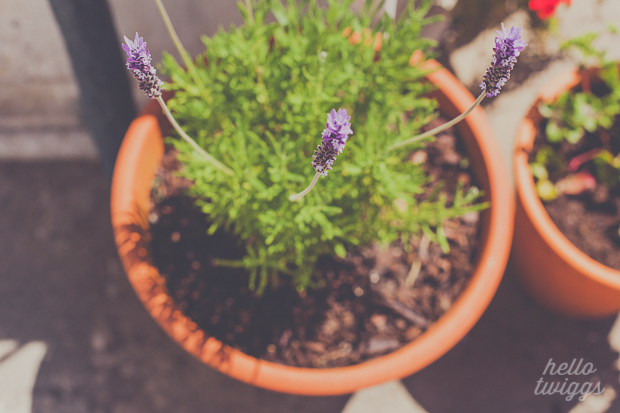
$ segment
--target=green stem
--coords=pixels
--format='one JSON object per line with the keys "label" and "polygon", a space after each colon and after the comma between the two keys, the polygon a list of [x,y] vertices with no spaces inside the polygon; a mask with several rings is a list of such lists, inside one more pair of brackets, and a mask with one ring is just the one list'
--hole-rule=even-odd
{"label": "green stem", "polygon": [[217,266],[221,266],[233,268],[246,268],[246,264],[241,260],[233,260],[219,259],[215,259],[213,263]]}
{"label": "green stem", "polygon": [[253,10],[251,2],[251,0],[245,0],[246,7],[248,12],[249,21],[252,25],[254,23],[254,19]]}
{"label": "green stem", "polygon": [[289,198],[290,201],[293,202],[297,201],[303,197],[312,190],[318,180],[320,174],[317,172],[309,186],[303,191],[298,194],[290,195]]}
{"label": "green stem", "polygon": [[[318,83],[317,87],[314,101],[315,105],[315,113],[319,112],[321,95],[324,81],[325,63],[326,57],[324,57],[319,54],[320,63],[319,64]],[[323,51],[319,53],[327,53]]]}
{"label": "green stem", "polygon": [[182,138],[186,141],[193,147],[195,151],[201,154],[205,159],[224,172],[232,176],[233,171],[218,161],[210,155],[203,149],[191,138],[183,131],[172,115],[161,96],[157,98],[157,99],[164,113],[176,131],[180,134]]}
{"label": "green stem", "polygon": [[[213,259],[213,265],[232,268],[249,268],[252,266],[259,266],[283,273],[294,277],[294,273],[290,270],[280,265],[269,265],[269,263],[260,263],[256,261],[248,263],[242,260]],[[252,286],[250,289],[254,289]]]}
{"label": "green stem", "polygon": [[196,69],[194,63],[189,54],[182,44],[181,41],[176,32],[169,16],[161,0],[155,0],[157,6],[170,36],[182,59],[185,65],[193,78],[195,83],[202,84],[196,72]]}
{"label": "green stem", "polygon": [[472,106],[466,111],[460,115],[450,121],[422,134],[404,140],[388,146],[387,151],[390,151],[402,147],[420,140],[430,136],[433,136],[440,132],[449,128],[462,120],[475,108],[479,105],[486,95],[486,91],[484,89]]}

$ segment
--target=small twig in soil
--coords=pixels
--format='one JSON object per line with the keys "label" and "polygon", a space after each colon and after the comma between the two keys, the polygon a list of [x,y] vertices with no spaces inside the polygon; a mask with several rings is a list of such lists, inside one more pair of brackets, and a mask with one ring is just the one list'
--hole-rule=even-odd
{"label": "small twig in soil", "polygon": [[429,256],[429,253],[430,239],[427,235],[423,235],[420,241],[420,245],[418,249],[418,256],[420,260],[424,261],[428,260]]}
{"label": "small twig in soil", "polygon": [[422,264],[421,260],[417,258],[415,258],[408,273],[407,277],[405,281],[405,285],[410,288],[413,287],[419,275],[421,270]]}
{"label": "small twig in soil", "polygon": [[398,301],[394,300],[384,300],[386,299],[380,301],[381,304],[390,308],[399,314],[419,327],[424,329],[428,328],[430,324],[428,320],[424,317],[415,312],[403,304]]}

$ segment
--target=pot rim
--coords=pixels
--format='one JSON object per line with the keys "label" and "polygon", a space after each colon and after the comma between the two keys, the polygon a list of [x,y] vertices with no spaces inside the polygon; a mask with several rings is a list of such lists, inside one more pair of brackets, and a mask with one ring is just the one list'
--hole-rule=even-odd
{"label": "pot rim", "polygon": [[[487,196],[492,206],[483,212],[488,215],[488,230],[481,235],[486,241],[480,250],[474,273],[464,290],[449,310],[417,339],[386,355],[351,366],[331,368],[307,368],[287,366],[254,358],[205,335],[164,293],[161,275],[144,259],[136,265],[128,257],[130,251],[139,247],[129,241],[131,237],[121,226],[135,211],[137,202],[148,202],[148,194],[134,194],[134,184],[127,177],[143,178],[144,172],[138,176],[138,165],[127,165],[131,151],[163,152],[163,147],[153,149],[153,144],[144,136],[141,142],[129,142],[133,124],[127,134],[120,151],[112,185],[111,207],[113,224],[117,246],[129,279],[137,294],[151,315],[169,335],[191,354],[220,371],[242,381],[274,391],[306,395],[332,395],[345,394],[390,380],[402,378],[418,371],[438,359],[462,339],[483,314],[498,288],[508,260],[514,223],[514,196],[500,150],[485,114],[478,106],[461,124],[470,130],[480,151],[489,184]],[[449,71],[433,60],[429,60],[424,67],[433,70],[427,77],[461,113],[474,103],[474,97]],[[156,119],[148,114],[136,119],[152,132],[159,132]],[[139,155],[133,154],[134,163],[139,164]]]}
{"label": "pot rim", "polygon": [[[537,194],[534,179],[530,169],[528,159],[533,147],[539,124],[542,118],[537,109],[540,102],[551,102],[563,92],[576,86],[581,82],[582,74],[578,69],[573,69],[563,73],[556,77],[542,89],[527,115],[521,122],[517,131],[516,143],[514,155],[514,170],[516,190],[525,212],[535,229],[549,247],[568,264],[585,276],[613,289],[620,290],[620,272],[597,261],[589,256],[574,245],[559,229],[551,219]],[[586,72],[592,74],[596,74],[596,69],[591,69]]]}

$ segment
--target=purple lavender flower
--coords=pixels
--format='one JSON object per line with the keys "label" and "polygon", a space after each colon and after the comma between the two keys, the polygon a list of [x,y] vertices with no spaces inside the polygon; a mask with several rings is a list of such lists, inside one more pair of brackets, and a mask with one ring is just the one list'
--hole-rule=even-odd
{"label": "purple lavender flower", "polygon": [[332,170],[332,166],[334,161],[339,153],[337,149],[335,149],[331,142],[327,140],[322,140],[317,149],[314,153],[313,158],[312,164],[317,173],[318,173],[322,176],[327,176],[328,171]]}
{"label": "purple lavender flower", "polygon": [[333,108],[328,117],[326,127],[322,134],[322,140],[314,154],[312,164],[317,173],[321,174],[321,176],[326,176],[338,154],[342,152],[349,137],[353,132],[349,121],[351,117],[347,115],[346,109],[339,109],[337,113]]}
{"label": "purple lavender flower", "polygon": [[510,73],[514,66],[520,53],[528,44],[521,38],[522,27],[512,27],[508,31],[502,22],[502,31],[497,31],[498,35],[495,40],[494,54],[492,60],[492,65],[488,67],[479,86],[482,90],[486,90],[486,97],[492,97],[497,96],[500,92],[501,88],[510,78]]}
{"label": "purple lavender flower", "polygon": [[143,93],[150,98],[157,98],[161,96],[163,88],[163,83],[156,75],[156,70],[151,64],[151,56],[149,51],[146,47],[146,44],[136,31],[135,38],[133,42],[125,36],[124,37],[126,44],[121,45],[128,55],[127,66],[136,80],[139,82],[139,86]]}
{"label": "purple lavender flower", "polygon": [[328,115],[328,119],[326,124],[327,130],[331,133],[335,135],[349,135],[353,133],[350,127],[351,123],[348,122],[351,117],[347,115],[346,109],[339,109],[337,113],[334,108]]}
{"label": "purple lavender flower", "polygon": [[328,115],[328,120],[326,124],[327,129],[324,130],[322,134],[324,140],[332,141],[333,146],[338,150],[338,153],[342,153],[343,150],[349,135],[353,133],[351,129],[351,123],[349,121],[351,117],[347,115],[346,109],[339,109],[337,113],[334,108]]}

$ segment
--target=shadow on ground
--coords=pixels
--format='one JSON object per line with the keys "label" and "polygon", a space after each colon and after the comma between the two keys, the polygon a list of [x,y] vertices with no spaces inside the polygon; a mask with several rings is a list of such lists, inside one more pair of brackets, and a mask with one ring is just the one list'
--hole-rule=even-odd
{"label": "shadow on ground", "polygon": [[[516,276],[509,270],[505,275],[497,293],[487,310],[478,323],[462,341],[438,361],[413,376],[404,379],[404,383],[414,397],[424,408],[433,413],[455,412],[464,413],[492,412],[513,413],[560,413],[567,412],[578,403],[578,395],[570,401],[565,401],[566,395],[534,395],[537,381],[543,377],[540,389],[545,382],[579,382],[582,387],[584,382],[595,382],[595,378],[600,379],[605,387],[613,387],[618,394],[618,374],[613,365],[618,358],[618,353],[611,349],[607,341],[607,337],[616,317],[595,321],[578,321],[566,319],[551,313],[534,302],[523,290]],[[570,366],[573,359],[583,359],[582,367],[589,362],[598,370],[591,375],[542,375],[550,359],[558,365],[566,361]],[[616,400],[609,412],[620,411],[620,403]]]}
{"label": "shadow on ground", "polygon": [[[58,162],[54,163],[0,163],[0,272],[0,339],[14,339],[24,343],[34,340],[44,341],[49,346],[34,389],[34,412],[54,413],[93,412],[285,412],[340,412],[350,397],[303,397],[274,393],[243,384],[205,366],[187,354],[162,332],[139,303],[124,274],[117,257],[110,226],[108,189],[97,164],[88,162]],[[609,347],[606,338],[614,319],[591,322],[569,321],[553,315],[535,305],[521,290],[513,275],[508,273],[488,310],[466,338],[436,363],[403,381],[416,399],[431,413],[504,412],[567,412],[576,401],[566,402],[559,396],[535,396],[534,389],[549,359],[560,362],[583,358],[598,369],[596,374],[606,383],[619,382],[610,367],[617,356]],[[620,411],[617,401],[610,411]]]}
{"label": "shadow on ground", "polygon": [[241,383],[207,367],[187,354],[158,327],[140,304],[123,272],[115,249],[110,222],[108,189],[97,164],[86,162],[44,164],[20,163],[0,164],[0,263],[0,339],[16,339],[22,344],[34,340],[44,341],[49,346],[34,389],[33,412],[55,413],[92,412],[211,412],[340,412],[350,396],[330,397],[300,397],[269,392]]}

